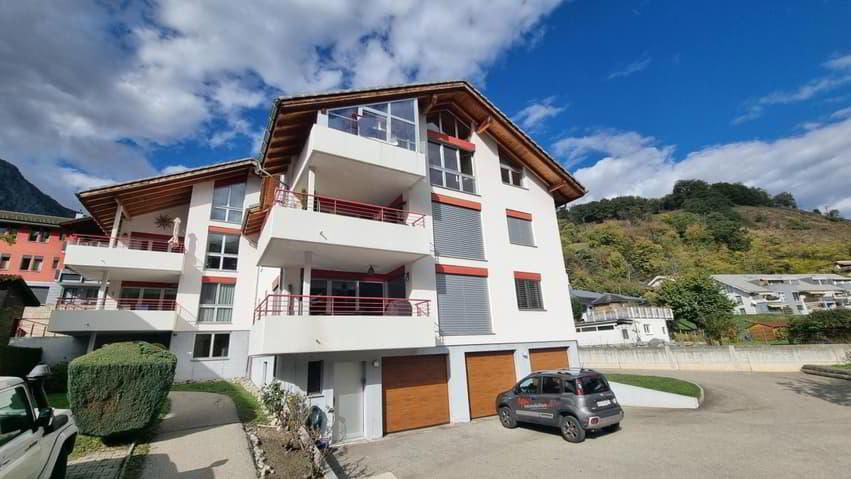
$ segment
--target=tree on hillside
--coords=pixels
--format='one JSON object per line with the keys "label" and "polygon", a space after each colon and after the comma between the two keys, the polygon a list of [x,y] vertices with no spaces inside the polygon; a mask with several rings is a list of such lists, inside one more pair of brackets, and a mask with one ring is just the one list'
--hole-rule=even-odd
{"label": "tree on hillside", "polygon": [[670,307],[673,311],[675,320],[674,328],[678,328],[677,322],[686,321],[695,324],[698,328],[703,329],[710,338],[719,341],[727,337],[729,322],[727,318],[732,319],[732,313],[735,306],[722,292],[719,285],[709,277],[701,274],[683,275],[674,281],[665,282],[658,292],[657,298],[659,302]]}
{"label": "tree on hillside", "polygon": [[825,216],[829,219],[835,221],[836,221],[841,219],[841,215],[839,210],[835,209],[831,209],[831,210],[827,212]]}
{"label": "tree on hillside", "polygon": [[736,205],[747,206],[762,206],[771,207],[774,203],[767,191],[757,187],[751,187],[738,183],[729,183],[722,182],[709,185],[711,190],[723,196]]}
{"label": "tree on hillside", "polygon": [[705,221],[708,230],[713,239],[716,243],[726,245],[729,250],[736,251],[746,251],[751,247],[751,242],[746,230],[741,223],[740,219],[731,217],[720,212],[712,212],[706,216]]}
{"label": "tree on hillside", "polygon": [[3,232],[5,233],[0,233],[0,242],[4,242],[8,244],[9,245],[14,245],[16,241],[16,235],[10,232]]}
{"label": "tree on hillside", "polygon": [[797,203],[794,197],[791,193],[787,192],[782,192],[772,197],[773,206],[783,208],[797,209]]}

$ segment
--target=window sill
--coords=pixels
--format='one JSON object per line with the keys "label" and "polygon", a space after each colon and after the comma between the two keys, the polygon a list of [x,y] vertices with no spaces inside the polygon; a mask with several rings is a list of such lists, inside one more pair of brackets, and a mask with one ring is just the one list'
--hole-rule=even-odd
{"label": "window sill", "polygon": [[533,248],[537,248],[537,245],[530,245],[518,243],[515,243],[510,241],[509,243],[512,245],[517,246],[528,247]]}
{"label": "window sill", "polygon": [[192,358],[192,361],[201,362],[220,361],[227,360],[231,359],[228,357],[215,357],[211,358]]}
{"label": "window sill", "polygon": [[519,311],[524,312],[547,312],[547,309],[543,308],[518,308]]}
{"label": "window sill", "polygon": [[476,197],[481,198],[481,195],[477,193],[472,193],[464,191],[459,189],[455,189],[440,185],[436,184],[430,184],[431,187],[436,188],[441,190],[445,190],[449,192],[459,193]]}

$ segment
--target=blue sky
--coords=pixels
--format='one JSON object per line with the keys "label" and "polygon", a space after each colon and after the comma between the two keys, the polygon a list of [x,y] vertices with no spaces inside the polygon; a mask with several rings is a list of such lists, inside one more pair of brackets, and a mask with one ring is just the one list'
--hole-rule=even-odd
{"label": "blue sky", "polygon": [[696,177],[712,181],[740,181],[776,192],[793,191],[803,207],[836,208],[851,216],[851,37],[851,1],[749,2],[607,1],[510,0],[351,2],[341,0],[261,1],[248,8],[234,1],[184,2],[163,0],[111,9],[95,2],[42,11],[33,2],[5,3],[0,10],[0,63],[0,157],[19,165],[29,179],[65,203],[75,207],[74,190],[255,154],[272,100],[276,95],[462,77],[474,82],[590,188],[587,200],[624,194],[661,195],[678,179]]}

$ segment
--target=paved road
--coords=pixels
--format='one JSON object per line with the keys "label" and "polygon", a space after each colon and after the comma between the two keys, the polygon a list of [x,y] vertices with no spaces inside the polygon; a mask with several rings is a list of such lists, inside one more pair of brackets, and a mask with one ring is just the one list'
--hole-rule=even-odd
{"label": "paved road", "polygon": [[171,412],[161,423],[158,433],[151,445],[150,451],[146,457],[142,477],[146,479],[172,479],[254,478],[256,474],[248,447],[248,443],[232,401],[229,397],[218,394],[194,392],[170,392]]}
{"label": "paved road", "polygon": [[379,441],[348,446],[337,457],[349,476],[360,477],[389,472],[401,479],[434,477],[451,478],[506,477],[529,478],[578,477],[681,478],[726,477],[768,478],[789,477],[826,478],[849,477],[851,469],[851,382],[800,374],[673,372],[645,372],[688,379],[703,385],[706,395],[703,407],[698,410],[674,410],[627,408],[621,431],[589,438],[582,444],[567,444],[554,430],[526,428],[504,430],[495,418],[392,435]]}

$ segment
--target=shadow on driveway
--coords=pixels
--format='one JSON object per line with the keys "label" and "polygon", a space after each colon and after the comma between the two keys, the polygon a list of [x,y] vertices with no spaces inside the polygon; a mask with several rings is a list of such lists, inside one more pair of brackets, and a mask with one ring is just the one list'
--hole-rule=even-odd
{"label": "shadow on driveway", "polygon": [[808,377],[802,377],[792,380],[778,382],[779,385],[789,390],[801,395],[805,395],[821,399],[837,405],[846,406],[851,406],[851,381],[843,380],[829,380],[819,379]]}

